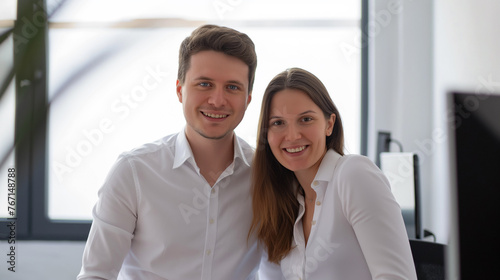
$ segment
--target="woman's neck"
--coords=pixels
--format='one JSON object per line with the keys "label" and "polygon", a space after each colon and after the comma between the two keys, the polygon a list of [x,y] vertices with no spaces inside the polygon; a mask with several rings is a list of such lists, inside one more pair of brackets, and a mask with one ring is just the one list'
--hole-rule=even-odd
{"label": "woman's neck", "polygon": [[303,188],[306,195],[309,193],[310,194],[314,193],[315,195],[315,191],[312,189],[311,185],[318,171],[325,154],[326,154],[326,149],[325,152],[317,162],[312,166],[306,169],[302,170],[294,171],[294,173],[299,183],[302,187]]}

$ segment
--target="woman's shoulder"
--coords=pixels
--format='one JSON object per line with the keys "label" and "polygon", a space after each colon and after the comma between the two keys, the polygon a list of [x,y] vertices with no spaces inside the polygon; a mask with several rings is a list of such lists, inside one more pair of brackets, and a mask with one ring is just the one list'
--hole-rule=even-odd
{"label": "woman's shoulder", "polygon": [[365,156],[356,154],[349,154],[341,157],[338,164],[339,164],[339,169],[345,172],[354,171],[359,172],[360,169],[373,169],[377,170],[378,168],[373,162],[372,160]]}
{"label": "woman's shoulder", "polygon": [[358,183],[370,181],[377,181],[384,178],[383,172],[379,168],[371,159],[365,156],[361,155],[352,154],[350,155],[345,155],[339,160],[336,175],[337,179],[343,181],[347,180],[353,183],[359,182]]}
{"label": "woman's shoulder", "polygon": [[336,175],[334,176],[336,184],[341,194],[347,195],[356,193],[362,196],[369,194],[376,195],[383,189],[386,190],[390,190],[389,183],[381,170],[376,166],[372,160],[365,156],[359,155],[346,155],[339,161]]}

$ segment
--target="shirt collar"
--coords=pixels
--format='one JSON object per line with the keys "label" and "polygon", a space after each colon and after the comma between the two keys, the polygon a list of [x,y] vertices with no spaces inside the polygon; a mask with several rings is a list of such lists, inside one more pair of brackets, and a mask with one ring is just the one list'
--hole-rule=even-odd
{"label": "shirt collar", "polygon": [[183,164],[184,164],[184,162],[190,160],[188,161],[194,165],[192,166],[196,166],[197,165],[192,163],[194,163],[194,159],[193,154],[188,141],[185,134],[185,129],[182,130],[182,131],[178,133],[177,138],[175,144],[173,167],[174,169],[177,168]]}
{"label": "shirt collar", "polygon": [[[196,165],[192,151],[188,141],[185,134],[185,129],[178,133],[175,145],[175,152],[173,166],[174,169],[182,165],[186,161],[190,162],[194,166],[196,167]],[[253,155],[253,151],[250,149],[243,149],[243,145],[248,145],[241,139],[234,134],[234,153],[233,164],[237,158],[241,159],[246,166],[250,167],[250,160]]]}
{"label": "shirt collar", "polygon": [[323,158],[317,173],[315,177],[315,180],[320,181],[331,181],[333,177],[334,172],[333,171],[335,168],[339,160],[342,156],[334,150],[333,149],[329,149]]}
{"label": "shirt collar", "polygon": [[[234,137],[234,157],[233,161],[237,160],[236,159],[236,158],[240,158],[243,162],[243,163],[249,167],[251,166],[251,160],[253,156],[253,149],[245,142],[235,134]],[[243,146],[245,146],[245,150],[244,148]]]}

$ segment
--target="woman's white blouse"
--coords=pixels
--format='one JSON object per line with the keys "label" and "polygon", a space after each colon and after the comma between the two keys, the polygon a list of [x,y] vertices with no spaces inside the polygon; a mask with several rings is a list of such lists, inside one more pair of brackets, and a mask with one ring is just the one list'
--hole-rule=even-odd
{"label": "woman's white blouse", "polygon": [[[388,181],[381,171],[366,157],[355,155],[342,156],[330,149],[326,154],[312,183],[312,187],[317,193],[311,231],[306,247],[303,231],[302,218],[305,211],[303,195],[299,195],[298,200],[300,204],[299,215],[294,227],[293,250],[281,262],[282,279],[319,279],[352,280],[385,279],[417,279],[408,239],[400,208],[393,195]],[[265,273],[265,268],[261,268],[261,279],[267,279]]]}

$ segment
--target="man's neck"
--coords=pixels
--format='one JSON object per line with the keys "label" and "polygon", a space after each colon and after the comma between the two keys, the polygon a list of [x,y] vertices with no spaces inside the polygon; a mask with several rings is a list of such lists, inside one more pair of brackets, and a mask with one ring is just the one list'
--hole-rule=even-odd
{"label": "man's neck", "polygon": [[234,133],[232,133],[221,139],[208,139],[198,134],[191,137],[187,136],[196,163],[200,169],[200,172],[211,186],[215,184],[221,173],[232,163],[234,155]]}

